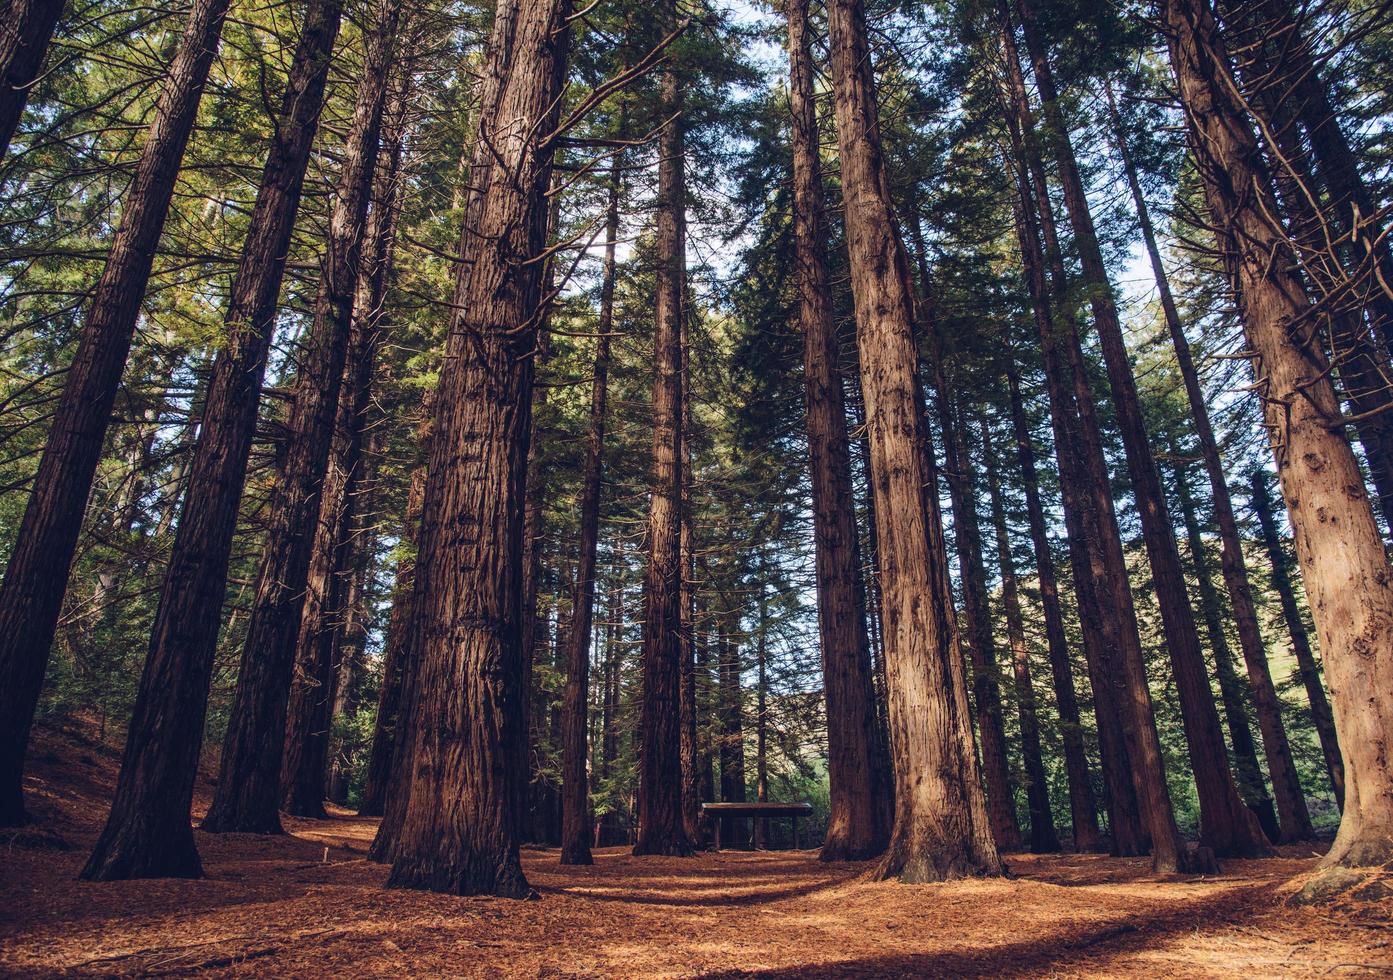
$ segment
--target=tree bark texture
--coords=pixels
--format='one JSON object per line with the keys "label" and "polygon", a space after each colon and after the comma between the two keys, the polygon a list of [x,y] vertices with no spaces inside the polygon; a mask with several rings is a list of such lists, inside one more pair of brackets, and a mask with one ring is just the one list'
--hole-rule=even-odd
{"label": "tree bark texture", "polygon": [[50,42],[66,0],[11,0],[0,21],[0,161],[6,155],[12,138],[23,114],[31,87],[38,78]]}
{"label": "tree bark texture", "polygon": [[556,128],[567,57],[569,1],[519,7],[511,45],[493,54],[508,64],[486,132],[498,162],[480,191],[479,224],[471,229],[461,256],[461,302],[456,305],[436,402],[414,594],[421,659],[412,723],[415,730],[408,801],[388,885],[454,893],[524,897],[530,893],[517,853],[525,787],[517,747],[524,735],[522,710],[522,529],[537,326],[543,311],[541,261],[547,236],[552,131]]}
{"label": "tree bark texture", "polygon": [[1294,531],[1296,548],[1329,679],[1346,776],[1344,815],[1336,840],[1322,866],[1381,866],[1393,858],[1393,703],[1379,694],[1393,688],[1393,576],[1353,452],[1340,429],[1340,413],[1321,348],[1315,341],[1312,309],[1290,260],[1284,229],[1271,223],[1276,210],[1270,180],[1249,122],[1233,95],[1231,71],[1222,37],[1208,0],[1168,0],[1163,9],[1173,69],[1194,137],[1192,147],[1204,181],[1208,207],[1226,249],[1278,467],[1278,473]]}
{"label": "tree bark texture", "polygon": [[[648,556],[642,648],[643,693],[641,702],[638,837],[633,853],[681,856],[692,853],[682,809],[680,690],[681,686],[681,564],[680,543],[682,468],[682,386],[681,321],[685,282],[685,209],[684,138],[681,125],[682,83],[676,71],[668,67],[660,80],[661,117],[666,120],[659,142],[656,250],[657,268],[654,339],[653,455],[648,527]],[[676,6],[664,6],[664,24],[675,24]]]}
{"label": "tree bark texture", "polygon": [[865,594],[855,513],[847,419],[840,367],[841,361],[826,253],[827,232],[807,0],[789,0],[787,7],[789,42],[794,191],[794,231],[798,265],[799,325],[803,333],[807,428],[811,479],[818,619],[828,730],[829,818],[820,860],[864,860],[884,852],[890,829],[890,791],[882,785],[884,772],[876,757],[875,698],[865,612]]}
{"label": "tree bark texture", "polygon": [[915,315],[906,255],[895,231],[882,158],[864,7],[858,0],[833,0],[828,6],[835,111],[841,156],[846,229],[856,313],[861,379],[871,450],[871,473],[876,508],[892,750],[896,775],[896,814],[890,844],[876,875],[908,882],[938,881],[965,876],[1001,874],[1002,865],[982,808],[974,804],[973,789],[981,790],[951,609],[944,601],[946,574],[935,537],[936,502],[931,499],[934,480],[918,390]]}

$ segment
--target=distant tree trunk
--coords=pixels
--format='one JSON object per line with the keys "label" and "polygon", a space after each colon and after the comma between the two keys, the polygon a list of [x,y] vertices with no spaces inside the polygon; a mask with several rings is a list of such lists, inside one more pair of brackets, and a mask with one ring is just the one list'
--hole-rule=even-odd
{"label": "distant tree trunk", "polygon": [[[1088,380],[1076,370],[1081,360],[1073,324],[1055,316],[1066,282],[1065,268],[1013,32],[1003,13],[1001,31],[1009,92],[1004,96],[1018,194],[1017,229],[1039,339],[1052,420],[1075,588],[1097,722],[1113,855],[1144,854],[1152,845],[1147,838],[1160,828],[1162,841],[1152,858],[1159,870],[1177,868],[1181,846],[1170,803],[1143,664],[1134,607]],[[1015,378],[1013,400],[1019,402],[1019,381]]]}
{"label": "distant tree trunk", "polygon": [[1030,817],[1030,845],[1032,853],[1050,853],[1062,850],[1054,825],[1040,740],[1039,723],[1018,585],[1005,509],[990,431],[985,416],[980,416],[979,423],[1001,582],[1002,599],[1011,651],[1024,763],[1027,776],[1027,795]]}
{"label": "distant tree trunk", "polygon": [[976,508],[978,490],[966,440],[957,409],[950,400],[941,349],[935,342],[934,373],[937,408],[944,441],[945,466],[953,509],[953,523],[963,601],[963,610],[972,669],[971,682],[989,817],[998,851],[1018,851],[1022,846],[1004,726],[997,659],[987,589],[979,518]]}
{"label": "distant tree trunk", "polygon": [[1271,853],[1270,844],[1235,786],[1185,584],[1174,532],[1149,441],[1114,297],[1051,70],[1048,53],[1028,0],[1016,0],[1051,142],[1108,376],[1116,415],[1141,524],[1181,708],[1189,754],[1200,803],[1200,841],[1220,856],[1251,856]]}
{"label": "distant tree trunk", "polygon": [[[24,758],[87,501],[186,145],[190,136],[228,6],[227,0],[194,0],[175,58],[168,69],[132,182],[126,190],[119,223],[101,276],[94,288],[78,345],[67,376],[0,588],[0,826],[17,826],[25,821],[22,792]],[[198,861],[187,828],[172,835],[150,870],[172,869],[197,875]]]}
{"label": "distant tree trunk", "polygon": [[[397,564],[393,599],[388,619],[381,681],[373,735],[359,809],[360,815],[385,817],[378,831],[378,838],[384,837],[383,828],[394,837],[385,812],[395,799],[399,804],[398,810],[404,813],[404,802],[399,791],[404,780],[405,745],[403,720],[409,716],[406,711],[416,659],[415,654],[412,608],[414,585],[415,552],[418,546],[425,477],[424,462],[417,464],[411,474],[403,523],[404,544],[409,550]],[[428,444],[431,407],[426,404],[416,443],[423,448]]]}
{"label": "distant tree trunk", "polygon": [[1075,851],[1088,852],[1103,850],[1084,740],[1052,551],[1047,532],[1036,467],[1036,456],[1015,367],[1012,363],[1007,370],[1013,432],[1021,474],[1049,656],[1070,798],[1071,819]]}
{"label": "distant tree trunk", "polygon": [[1224,468],[1191,352],[1160,254],[1148,208],[1109,87],[1107,92],[1116,142],[1124,166],[1143,237],[1185,388],[1211,491],[1212,506],[1221,541],[1221,567],[1242,650],[1275,791],[1281,829],[1271,838],[1289,841],[1310,838],[1312,830],[1304,798],[1295,769],[1267,659]]}
{"label": "distant tree trunk", "polygon": [[[768,626],[767,593],[761,590],[759,601],[759,611],[755,650],[757,675],[756,690],[756,800],[761,803],[768,802],[768,647],[767,638]],[[769,845],[768,835],[769,827],[767,817],[754,820],[754,846],[756,850],[766,850]]]}
{"label": "distant tree trunk", "polygon": [[[281,769],[290,686],[312,551],[333,438],[353,316],[353,304],[400,7],[396,0],[387,0],[368,39],[366,57],[340,171],[311,324],[297,372],[283,458],[269,504],[267,546],[259,573],[213,800],[201,826],[208,832],[280,833]],[[322,803],[310,804],[297,794],[297,809],[322,813]]]}
{"label": "distant tree trunk", "polygon": [[422,658],[411,722],[416,728],[407,808],[387,885],[454,893],[523,897],[531,893],[519,861],[518,844],[523,806],[523,777],[516,764],[522,731],[522,527],[537,326],[542,304],[542,255],[547,241],[547,193],[551,171],[550,135],[557,124],[567,56],[569,1],[518,7],[512,44],[490,53],[490,69],[508,66],[483,132],[498,162],[479,191],[478,223],[467,226],[461,258],[459,296],[438,388],[414,592]]}
{"label": "distant tree trunk", "polygon": [[1293,588],[1290,558],[1284,546],[1277,526],[1265,471],[1258,469],[1252,473],[1250,502],[1257,517],[1272,570],[1271,583],[1277,594],[1302,683],[1307,693],[1313,724],[1317,732],[1333,794],[1342,809],[1344,804],[1344,767],[1333,716],[1322,681],[1320,671]]}
{"label": "distant tree trunk", "polygon": [[1393,859],[1393,703],[1368,693],[1393,690],[1393,651],[1387,640],[1393,629],[1393,576],[1353,452],[1340,429],[1340,412],[1319,345],[1311,337],[1313,312],[1291,263],[1284,230],[1271,221],[1276,211],[1267,174],[1253,133],[1227,79],[1230,69],[1222,37],[1207,0],[1168,0],[1163,10],[1173,68],[1187,116],[1194,129],[1193,150],[1204,181],[1209,210],[1228,254],[1246,336],[1253,352],[1282,487],[1295,533],[1297,551],[1333,694],[1336,722],[1346,766],[1345,808],[1337,838],[1322,866],[1381,866]]}
{"label": "distant tree trunk", "polygon": [[1199,603],[1214,660],[1223,708],[1228,726],[1239,787],[1248,806],[1256,815],[1271,840],[1280,839],[1277,814],[1264,780],[1249,722],[1242,684],[1235,670],[1233,658],[1224,629],[1223,615],[1195,506],[1183,464],[1176,462],[1173,466],[1175,489],[1186,533]]}
{"label": "distant tree trunk", "polygon": [[64,8],[66,0],[10,0],[8,7],[0,17],[0,161],[6,155],[11,140],[23,114],[31,86],[37,80],[57,22]]}
{"label": "distant tree trunk", "polygon": [[681,319],[680,336],[682,367],[681,434],[682,474],[681,499],[681,525],[679,531],[679,555],[681,580],[679,592],[680,616],[679,651],[681,670],[681,682],[679,711],[681,728],[680,747],[682,782],[682,807],[685,831],[692,844],[699,847],[702,841],[699,794],[697,703],[694,639],[695,589],[693,485],[691,439],[690,348],[688,336],[688,314],[685,309]]}
{"label": "distant tree trunk", "polygon": [[884,851],[890,830],[890,789],[883,785],[884,767],[877,762],[875,702],[852,480],[846,409],[840,373],[840,355],[826,255],[826,226],[807,0],[789,0],[790,110],[792,117],[795,240],[798,254],[799,324],[803,332],[806,409],[812,491],[819,634],[828,725],[829,817],[820,860],[864,860]]}
{"label": "distant tree trunk", "polygon": [[[649,546],[642,648],[643,692],[639,729],[640,741],[638,836],[634,854],[689,855],[693,846],[686,833],[682,802],[680,694],[681,684],[681,589],[682,385],[681,322],[685,280],[685,207],[684,142],[680,115],[683,102],[680,76],[670,67],[664,70],[660,83],[661,118],[665,120],[659,144],[656,250],[657,260],[654,359],[652,480],[649,509]],[[676,21],[676,4],[664,4],[659,16],[669,30]]]}
{"label": "distant tree trunk", "polygon": [[347,602],[360,519],[355,509],[364,481],[363,451],[374,370],[382,340],[381,303],[390,267],[397,205],[397,187],[406,109],[406,91],[394,92],[392,109],[384,123],[382,143],[387,152],[380,157],[372,191],[372,210],[362,231],[365,243],[361,258],[343,376],[307,578],[307,587],[296,646],[295,668],[291,686],[281,785],[282,807],[287,813],[308,817],[324,817],[322,801],[332,722],[332,701],[338,654],[349,609]]}
{"label": "distant tree trunk", "polygon": [[864,10],[861,0],[833,0],[827,6],[848,243],[876,507],[892,749],[896,775],[896,816],[889,846],[876,876],[911,882],[938,881],[970,875],[1000,875],[1002,867],[980,800],[980,784],[953,621],[941,590],[948,570],[939,566],[932,471],[918,391],[913,301],[906,257],[894,227],[881,150]]}
{"label": "distant tree trunk", "polygon": [[[746,802],[746,786],[743,717],[742,667],[739,642],[735,635],[739,627],[739,612],[728,607],[723,613],[718,640],[718,713],[720,728],[719,755],[721,802]],[[721,835],[724,841],[739,847],[749,841],[743,819],[724,817],[726,827]]]}
{"label": "distant tree trunk", "polygon": [[571,628],[568,638],[566,687],[563,711],[563,743],[561,864],[592,864],[590,849],[593,838],[586,764],[587,703],[589,686],[589,666],[599,533],[610,352],[613,317],[623,155],[615,155],[610,175],[603,271],[592,386],[589,439],[586,449],[579,511],[580,531]]}

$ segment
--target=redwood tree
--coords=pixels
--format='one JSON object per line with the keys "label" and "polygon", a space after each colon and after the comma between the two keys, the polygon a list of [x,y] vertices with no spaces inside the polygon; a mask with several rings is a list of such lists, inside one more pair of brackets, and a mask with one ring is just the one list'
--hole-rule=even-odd
{"label": "redwood tree", "polygon": [[276,313],[276,302],[341,13],[339,0],[316,1],[307,9],[276,128],[287,137],[274,143],[268,155],[224,322],[227,341],[215,360],[174,543],[165,574],[111,815],[83,875],[100,879],[165,875],[198,876],[201,871],[188,821],[225,591],[227,569],[256,418],[259,390]]}
{"label": "redwood tree", "polygon": [[883,852],[890,830],[890,788],[881,784],[885,769],[876,758],[876,723],[859,542],[856,527],[846,409],[840,371],[840,353],[827,264],[825,215],[807,0],[789,0],[787,7],[790,68],[789,94],[794,178],[794,232],[798,263],[799,325],[803,333],[806,406],[811,483],[819,633],[828,729],[829,817],[820,860],[861,860]]}
{"label": "redwood tree", "polygon": [[847,240],[856,313],[861,381],[870,445],[882,597],[892,750],[896,775],[896,815],[888,851],[876,875],[915,883],[1001,873],[1003,867],[986,823],[954,623],[942,588],[947,578],[935,537],[936,502],[930,498],[934,482],[918,388],[913,302],[906,256],[894,226],[881,147],[864,8],[860,0],[830,0],[828,13]]}
{"label": "redwood tree", "polygon": [[25,820],[22,792],[24,758],[88,497],[181,164],[220,36],[229,0],[197,0],[191,7],[174,59],[169,66],[101,276],[93,288],[78,346],[50,424],[49,434],[0,587],[0,826],[16,826]]}
{"label": "redwood tree", "polygon": [[38,77],[51,39],[66,0],[11,0],[0,19],[0,160],[4,157],[23,113],[30,89]]}
{"label": "redwood tree", "polygon": [[[686,831],[682,805],[680,697],[681,682],[681,592],[682,382],[681,321],[685,284],[685,190],[681,79],[670,65],[660,78],[662,132],[658,141],[657,264],[654,324],[653,449],[642,648],[643,694],[641,708],[637,854],[688,855],[693,848]],[[660,14],[666,26],[676,25],[676,4],[665,4]]]}
{"label": "redwood tree", "polygon": [[201,827],[210,832],[280,833],[281,767],[292,666],[319,511],[352,325],[353,301],[397,28],[399,3],[385,0],[368,35],[366,55],[338,179],[312,321],[298,365],[284,451],[269,507],[267,545],[258,576],[214,798]]}
{"label": "redwood tree", "polygon": [[1321,866],[1370,867],[1385,865],[1393,858],[1393,704],[1376,693],[1393,690],[1393,576],[1356,459],[1340,424],[1340,411],[1315,332],[1320,323],[1295,272],[1285,231],[1273,218],[1278,212],[1251,123],[1237,100],[1224,41],[1208,0],[1166,0],[1163,10],[1172,66],[1192,133],[1192,149],[1203,178],[1210,216],[1227,253],[1245,334],[1248,340],[1305,585],[1324,658],[1345,765],[1345,804],[1339,832]]}
{"label": "redwood tree", "polygon": [[496,108],[481,119],[481,134],[495,158],[462,237],[459,287],[435,407],[413,598],[421,656],[411,720],[415,730],[408,768],[408,798],[388,885],[446,892],[524,897],[530,893],[518,852],[524,780],[516,747],[524,737],[522,707],[522,505],[525,491],[534,365],[548,219],[546,197],[567,57],[569,1],[518,6],[511,42],[491,51],[489,68],[500,76]]}

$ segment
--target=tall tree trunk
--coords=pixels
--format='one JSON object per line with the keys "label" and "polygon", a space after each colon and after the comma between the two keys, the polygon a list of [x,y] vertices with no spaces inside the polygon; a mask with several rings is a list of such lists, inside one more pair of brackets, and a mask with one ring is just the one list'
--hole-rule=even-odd
{"label": "tall tree trunk", "polygon": [[1020,850],[1022,839],[1015,808],[1014,785],[1008,758],[999,680],[999,673],[983,559],[981,531],[976,506],[978,488],[958,410],[950,400],[941,349],[935,341],[933,362],[937,408],[944,441],[945,466],[953,509],[954,529],[969,654],[972,666],[971,681],[989,817],[997,848],[1003,852]]}
{"label": "tall tree trunk", "polygon": [[984,415],[979,421],[1001,582],[1002,598],[1011,652],[1024,764],[1027,777],[1027,795],[1030,817],[1030,845],[1032,853],[1050,853],[1062,850],[1054,825],[1040,740],[1039,723],[1018,585],[1000,482],[987,421]]}
{"label": "tall tree trunk", "polygon": [[[332,697],[337,659],[349,610],[347,604],[359,517],[354,507],[363,486],[363,451],[375,364],[382,340],[381,303],[390,269],[398,201],[397,192],[407,100],[404,82],[396,81],[390,114],[385,118],[381,144],[387,150],[378,160],[353,306],[347,354],[336,412],[332,445],[321,490],[321,500],[296,647],[295,668],[291,688],[282,775],[281,795],[283,810],[296,816],[324,817],[322,801],[332,720]],[[405,70],[383,66],[399,74]]]}
{"label": "tall tree trunk", "polygon": [[1340,413],[1320,346],[1313,341],[1313,312],[1291,263],[1284,230],[1270,220],[1276,212],[1269,178],[1249,122],[1233,93],[1227,53],[1208,0],[1168,0],[1163,10],[1173,68],[1194,137],[1192,148],[1204,180],[1207,203],[1234,272],[1234,287],[1261,392],[1302,571],[1331,686],[1340,745],[1345,751],[1346,781],[1344,814],[1336,841],[1321,863],[1324,867],[1385,865],[1393,856],[1393,703],[1368,693],[1393,690],[1393,650],[1387,640],[1393,629],[1393,576],[1353,452],[1339,427]]}
{"label": "tall tree trunk", "polygon": [[828,730],[829,815],[827,832],[819,857],[824,861],[868,859],[884,851],[890,830],[889,790],[883,785],[884,767],[877,762],[875,703],[852,481],[846,410],[840,368],[841,361],[826,255],[826,225],[807,0],[788,0],[788,16],[794,188],[794,230],[798,259],[799,325],[803,332],[807,425],[811,475],[818,619]]}
{"label": "tall tree trunk", "polygon": [[[22,791],[24,757],[88,497],[186,145],[191,133],[228,6],[227,0],[196,0],[189,14],[178,51],[167,73],[101,277],[95,286],[75,354],[50,425],[49,434],[0,587],[0,826],[17,826],[25,820]],[[191,836],[184,832],[185,846],[169,848],[159,865],[198,871]]]}
{"label": "tall tree trunk", "polygon": [[1063,258],[1013,32],[1003,12],[1001,32],[1009,93],[1004,95],[1018,193],[1017,228],[1040,345],[1049,401],[1079,613],[1097,720],[1113,855],[1131,855],[1153,850],[1153,864],[1159,871],[1177,868],[1182,847],[1170,802],[1143,662],[1134,606],[1096,416],[1072,323],[1054,318],[1067,285]]}
{"label": "tall tree trunk", "polygon": [[38,78],[48,47],[66,0],[11,0],[0,19],[0,161],[4,158],[23,113],[31,87]]}
{"label": "tall tree trunk", "polygon": [[[638,837],[634,854],[690,855],[693,846],[686,833],[682,802],[680,697],[681,679],[681,591],[682,385],[681,322],[685,282],[685,191],[681,80],[672,67],[665,69],[660,82],[661,116],[665,121],[659,143],[656,251],[657,263],[654,356],[652,485],[648,521],[649,545],[642,652],[643,685],[639,779]],[[662,23],[670,29],[676,20],[676,6],[668,3],[661,10]]]}
{"label": "tall tree trunk", "polygon": [[943,597],[947,568],[939,566],[933,479],[918,390],[913,301],[906,255],[895,231],[881,150],[864,8],[860,0],[833,0],[828,6],[833,78],[862,384],[870,441],[881,576],[892,751],[896,775],[896,814],[889,847],[876,876],[918,882],[1001,873],[1002,865],[985,818],[954,623]]}
{"label": "tall tree trunk", "polygon": [[583,472],[580,507],[580,531],[571,628],[568,639],[566,685],[563,712],[562,834],[560,864],[591,864],[592,829],[586,763],[586,726],[589,668],[599,530],[610,352],[613,317],[623,156],[617,153],[610,172],[603,271],[592,386],[589,435]]}
{"label": "tall tree trunk", "polygon": [[[742,667],[739,642],[736,636],[739,626],[739,612],[728,606],[723,612],[718,641],[718,710],[720,726],[719,757],[721,802],[746,802],[746,784],[743,717]],[[745,821],[725,816],[726,826],[721,837],[727,842],[738,846],[748,842]]]}
{"label": "tall tree trunk", "polygon": [[[372,849],[378,859],[385,858],[387,838],[395,839],[395,827],[399,827],[405,801],[401,790],[405,780],[404,763],[407,758],[404,719],[409,717],[408,708],[417,659],[413,626],[414,575],[425,483],[425,466],[422,460],[412,470],[403,522],[404,544],[408,551],[397,564],[392,603],[387,626],[382,675],[373,735],[358,813],[364,816],[384,816]],[[429,443],[430,419],[433,414],[430,398],[426,398],[416,440],[419,452],[424,456]],[[395,804],[399,815],[390,822],[386,813]]]}
{"label": "tall tree trunk", "polygon": [[438,390],[415,582],[416,627],[421,643],[421,666],[412,721],[417,726],[410,768],[409,799],[388,884],[454,893],[521,897],[531,894],[519,861],[518,842],[523,806],[523,779],[515,764],[522,731],[522,512],[528,455],[534,351],[542,302],[542,255],[547,237],[546,195],[551,171],[550,135],[557,125],[568,43],[569,0],[518,8],[513,43],[492,55],[508,64],[485,134],[498,163],[481,189],[477,225],[468,226],[461,259],[460,289]]}
{"label": "tall tree trunk", "polygon": [[1036,456],[1015,367],[1011,363],[1008,373],[1013,435],[1021,474],[1050,663],[1068,784],[1074,848],[1081,853],[1103,850],[1090,774],[1051,545],[1048,537],[1036,466]]}
{"label": "tall tree trunk", "polygon": [[1227,722],[1239,786],[1246,803],[1258,818],[1268,836],[1275,841],[1280,837],[1277,814],[1265,784],[1247,714],[1246,702],[1225,632],[1221,604],[1213,580],[1212,571],[1184,465],[1178,461],[1172,465],[1175,489],[1187,538],[1200,608],[1214,661],[1225,717]]}
{"label": "tall tree trunk", "polygon": [[259,573],[213,800],[201,826],[208,832],[280,833],[281,769],[291,679],[311,556],[333,436],[353,317],[354,297],[400,8],[396,0],[386,0],[368,37],[366,57],[340,170],[309,335],[299,362],[282,463],[269,506],[267,545]]}
{"label": "tall tree trunk", "polygon": [[1134,495],[1136,499],[1180,704],[1192,770],[1200,802],[1200,841],[1220,856],[1252,856],[1270,853],[1270,844],[1235,786],[1185,584],[1174,532],[1150,445],[1114,297],[1051,70],[1047,48],[1028,0],[1016,1],[1065,200],[1104,359]]}
{"label": "tall tree trunk", "polygon": [[1250,502],[1259,522],[1264,544],[1272,570],[1271,582],[1278,595],[1280,607],[1286,624],[1299,675],[1306,690],[1313,723],[1320,743],[1329,781],[1338,806],[1344,806],[1344,766],[1333,716],[1321,678],[1321,674],[1293,588],[1290,558],[1284,546],[1276,522],[1266,472],[1258,468],[1252,473]]}
{"label": "tall tree trunk", "polygon": [[694,641],[695,587],[693,488],[691,424],[692,410],[688,304],[681,319],[680,336],[682,372],[681,429],[682,480],[681,493],[681,525],[679,531],[679,557],[681,581],[679,591],[680,618],[679,649],[681,680],[679,712],[681,729],[680,744],[682,790],[682,808],[685,833],[694,846],[700,846],[701,842],[696,678]]}
{"label": "tall tree trunk", "polygon": [[1116,144],[1123,163],[1145,245],[1184,384],[1194,426],[1211,491],[1212,506],[1221,541],[1221,568],[1240,642],[1274,788],[1280,822],[1279,839],[1287,841],[1310,838],[1312,827],[1285,731],[1267,659],[1224,468],[1195,365],[1161,257],[1148,208],[1109,87],[1107,92]]}
{"label": "tall tree trunk", "polygon": [[277,130],[288,135],[271,146],[225,317],[227,345],[215,358],[174,545],[166,568],[118,786],[109,819],[83,874],[98,880],[169,875],[197,876],[201,871],[188,824],[225,589],[227,569],[256,418],[258,398],[287,253],[341,15],[339,0],[309,6],[289,77]]}
{"label": "tall tree trunk", "polygon": [[[768,645],[767,641],[768,625],[767,593],[761,588],[755,650],[756,668],[757,672],[755,721],[756,725],[756,801],[762,803],[768,802]],[[768,836],[769,824],[767,817],[754,821],[754,846],[756,850],[766,850],[769,844]]]}

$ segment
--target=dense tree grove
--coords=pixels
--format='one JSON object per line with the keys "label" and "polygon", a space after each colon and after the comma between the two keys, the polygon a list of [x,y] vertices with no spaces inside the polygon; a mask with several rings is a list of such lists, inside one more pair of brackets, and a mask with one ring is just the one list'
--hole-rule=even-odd
{"label": "dense tree grove", "polygon": [[372,852],[393,887],[526,898],[523,845],[557,846],[562,864],[590,864],[597,846],[682,858],[713,843],[786,846],[786,826],[713,817],[702,803],[811,802],[803,833],[825,861],[876,860],[876,877],[921,882],[1005,874],[1013,851],[1149,855],[1157,873],[1202,872],[1288,844],[1334,838],[1309,895],[1393,861],[1393,80],[1393,11],[1361,0],[936,0],[926,3],[504,0],[197,0],[132,7],[103,0],[10,0],[0,14],[0,827],[42,818],[26,801],[25,758],[35,724],[82,723],[123,753],[119,782],[84,879],[202,876],[192,812],[200,772],[213,781],[202,831],[283,834],[282,814],[324,820],[328,802],[382,818]]}

